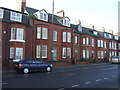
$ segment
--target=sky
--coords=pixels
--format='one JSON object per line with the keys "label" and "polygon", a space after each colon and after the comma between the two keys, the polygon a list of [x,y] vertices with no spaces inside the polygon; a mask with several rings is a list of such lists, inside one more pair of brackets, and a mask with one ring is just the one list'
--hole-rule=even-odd
{"label": "sky", "polygon": [[[87,27],[91,24],[94,25],[95,29],[102,29],[100,28],[104,27],[106,31],[113,30],[115,34],[117,31],[118,33],[118,3],[120,0],[54,0],[54,14],[56,14],[57,11],[64,10],[65,12],[65,16],[68,16],[70,18],[71,22],[72,23],[76,22],[74,21],[80,19],[83,27]],[[52,2],[53,0],[26,0],[27,3],[26,3],[28,7],[31,7],[39,10],[44,9],[49,13],[52,13]],[[0,0],[0,6],[12,9],[15,9],[17,5],[15,5],[15,2],[19,0]]]}

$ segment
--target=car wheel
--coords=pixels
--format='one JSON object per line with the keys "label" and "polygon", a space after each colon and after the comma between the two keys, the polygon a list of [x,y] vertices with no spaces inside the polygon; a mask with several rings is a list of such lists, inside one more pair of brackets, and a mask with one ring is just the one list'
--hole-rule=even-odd
{"label": "car wheel", "polygon": [[23,71],[24,74],[28,74],[29,73],[29,69],[28,68],[24,68]]}
{"label": "car wheel", "polygon": [[51,68],[49,67],[47,67],[47,72],[50,72],[51,70]]}

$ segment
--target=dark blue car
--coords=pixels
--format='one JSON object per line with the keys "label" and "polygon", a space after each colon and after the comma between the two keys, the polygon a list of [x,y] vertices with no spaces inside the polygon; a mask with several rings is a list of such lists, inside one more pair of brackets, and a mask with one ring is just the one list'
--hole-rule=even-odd
{"label": "dark blue car", "polygon": [[52,64],[48,64],[43,62],[42,60],[36,59],[22,59],[24,60],[20,60],[20,61],[15,63],[15,67],[14,65],[16,71],[25,73],[26,74],[30,72],[31,71],[41,71],[42,70],[50,72],[52,68]]}

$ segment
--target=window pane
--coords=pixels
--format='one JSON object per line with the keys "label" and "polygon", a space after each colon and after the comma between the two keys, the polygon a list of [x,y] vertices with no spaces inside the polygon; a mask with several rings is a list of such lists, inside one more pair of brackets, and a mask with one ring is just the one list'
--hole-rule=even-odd
{"label": "window pane", "polygon": [[66,48],[63,48],[62,51],[62,58],[66,58]]}
{"label": "window pane", "polygon": [[83,52],[83,58],[86,58],[85,51],[84,49]]}
{"label": "window pane", "polygon": [[41,27],[37,27],[37,39],[40,39],[41,37]]}
{"label": "window pane", "polygon": [[40,45],[37,45],[36,50],[36,58],[40,58]]}
{"label": "window pane", "polygon": [[17,28],[17,38],[15,39],[19,40],[23,40],[23,29],[21,28]]}
{"label": "window pane", "polygon": [[23,48],[16,48],[16,58],[14,59],[18,60],[23,58]]}
{"label": "window pane", "polygon": [[47,58],[47,46],[42,46],[42,58]]}
{"label": "window pane", "polygon": [[66,32],[63,32],[63,42],[66,42]]}
{"label": "window pane", "polygon": [[47,39],[48,37],[48,29],[43,27],[42,30],[42,39]]}
{"label": "window pane", "polygon": [[85,38],[83,38],[83,43],[85,46]]}
{"label": "window pane", "polygon": [[92,47],[94,47],[94,39],[92,39]]}
{"label": "window pane", "polygon": [[75,36],[75,44],[78,44],[78,36]]}
{"label": "window pane", "polygon": [[71,33],[69,31],[68,34],[67,42],[71,42]]}
{"label": "window pane", "polygon": [[11,28],[11,40],[14,40],[15,38],[15,28]]}
{"label": "window pane", "polygon": [[10,59],[14,59],[14,48],[12,46],[10,49]]}
{"label": "window pane", "polygon": [[57,31],[53,31],[53,41],[57,41]]}
{"label": "window pane", "polygon": [[2,9],[0,9],[0,18],[3,18],[4,10]]}
{"label": "window pane", "polygon": [[70,59],[71,57],[71,48],[67,48],[67,55]]}
{"label": "window pane", "polygon": [[100,47],[100,40],[98,40],[98,47]]}

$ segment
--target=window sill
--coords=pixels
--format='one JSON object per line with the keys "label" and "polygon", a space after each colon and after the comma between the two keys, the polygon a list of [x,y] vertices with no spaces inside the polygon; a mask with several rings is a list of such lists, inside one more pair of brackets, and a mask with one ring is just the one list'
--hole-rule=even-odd
{"label": "window sill", "polygon": [[21,42],[25,43],[27,41],[23,40],[8,40],[11,42]]}

